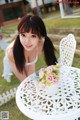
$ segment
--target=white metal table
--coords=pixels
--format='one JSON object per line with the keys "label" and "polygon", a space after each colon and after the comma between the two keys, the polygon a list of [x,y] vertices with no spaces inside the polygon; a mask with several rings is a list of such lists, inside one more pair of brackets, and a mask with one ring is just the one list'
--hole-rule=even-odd
{"label": "white metal table", "polygon": [[80,69],[72,67],[66,66],[61,66],[59,72],[60,70],[60,80],[58,88],[55,94],[53,94],[53,96],[48,95],[44,89],[40,90],[36,86],[36,81],[39,79],[38,76],[37,72],[33,74],[27,78],[22,82],[18,88],[17,92],[16,93],[16,102],[18,107],[22,113],[32,119],[37,120],[74,120],[80,117]]}

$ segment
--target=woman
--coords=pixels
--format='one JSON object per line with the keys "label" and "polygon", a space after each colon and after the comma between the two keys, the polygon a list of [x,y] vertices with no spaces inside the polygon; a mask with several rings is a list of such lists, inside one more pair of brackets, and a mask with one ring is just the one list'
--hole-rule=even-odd
{"label": "woman", "polygon": [[15,41],[12,42],[7,49],[6,54],[9,60],[9,62],[14,73],[19,80],[22,81],[28,76],[34,72],[35,72],[35,63],[37,62],[39,54],[43,51],[44,53],[44,57],[47,65],[49,65],[56,64],[57,60],[55,56],[54,49],[53,45],[51,41],[47,35],[46,29],[44,23],[40,17],[31,15],[27,15],[23,17],[20,22],[18,26],[18,35]]}

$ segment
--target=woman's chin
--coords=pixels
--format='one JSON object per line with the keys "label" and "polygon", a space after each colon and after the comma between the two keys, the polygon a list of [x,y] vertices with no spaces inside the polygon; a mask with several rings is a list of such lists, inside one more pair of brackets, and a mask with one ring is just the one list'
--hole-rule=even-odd
{"label": "woman's chin", "polygon": [[25,50],[29,52],[32,51],[33,51],[34,48],[30,47],[26,47]]}

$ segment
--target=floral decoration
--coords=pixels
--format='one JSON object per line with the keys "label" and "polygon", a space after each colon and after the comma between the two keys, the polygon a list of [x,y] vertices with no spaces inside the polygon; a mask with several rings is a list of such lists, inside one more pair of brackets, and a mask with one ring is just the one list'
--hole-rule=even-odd
{"label": "floral decoration", "polygon": [[47,68],[42,68],[39,70],[39,74],[40,82],[41,84],[49,86],[53,84],[57,84],[59,81],[59,67],[61,66],[57,65],[50,65],[52,66],[48,66]]}

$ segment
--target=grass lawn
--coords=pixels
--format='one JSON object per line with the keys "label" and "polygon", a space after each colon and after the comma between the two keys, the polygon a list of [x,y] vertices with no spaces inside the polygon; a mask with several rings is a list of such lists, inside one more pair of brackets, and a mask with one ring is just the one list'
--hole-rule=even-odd
{"label": "grass lawn", "polygon": [[80,18],[69,18],[65,19],[57,18],[57,19],[46,21],[45,22],[46,27],[49,28],[80,28]]}
{"label": "grass lawn", "polygon": [[[77,28],[80,28],[80,20],[79,18],[71,19],[63,19],[57,18],[59,19],[49,20],[50,21],[45,21],[46,26],[49,28],[75,28],[73,27]],[[15,98],[13,99],[7,103],[1,106],[0,107],[0,111],[9,111],[10,119],[11,120],[30,120],[30,119],[24,116],[19,110],[16,104],[15,99]],[[0,49],[0,94],[1,94],[6,91],[11,89],[12,88],[13,88],[19,85],[20,83],[17,78],[13,75],[11,83],[7,83],[6,80],[5,80],[1,77],[3,69],[3,65],[2,61],[4,56],[4,52]],[[14,25],[7,26],[2,28],[2,31],[4,34],[5,39],[6,37],[10,37],[8,36],[13,33],[16,29],[17,25],[16,24]],[[43,55],[42,54],[39,58],[38,62],[36,64],[36,70],[40,69],[41,67],[45,67],[46,65],[44,61]],[[80,56],[76,55],[74,57],[73,66],[80,68]],[[58,51],[56,53],[58,59],[59,53],[58,55]]]}

